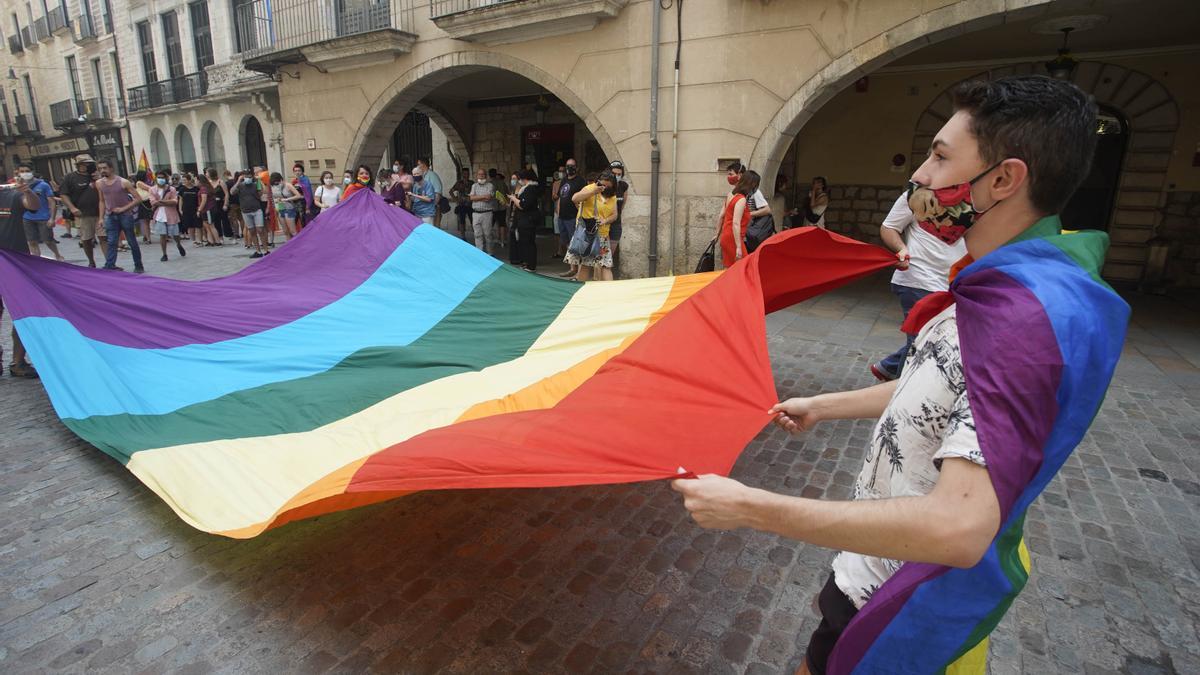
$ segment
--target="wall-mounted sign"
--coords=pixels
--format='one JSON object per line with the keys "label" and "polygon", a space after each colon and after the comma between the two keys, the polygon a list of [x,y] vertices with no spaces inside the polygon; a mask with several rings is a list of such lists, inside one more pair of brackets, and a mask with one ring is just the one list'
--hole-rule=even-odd
{"label": "wall-mounted sign", "polygon": [[307,139],[306,146],[307,144],[307,149],[312,150],[316,149],[316,140],[312,138]]}
{"label": "wall-mounted sign", "polygon": [[34,146],[34,156],[56,155],[77,152],[86,149],[81,139],[77,138],[71,138],[69,139],[63,139]]}

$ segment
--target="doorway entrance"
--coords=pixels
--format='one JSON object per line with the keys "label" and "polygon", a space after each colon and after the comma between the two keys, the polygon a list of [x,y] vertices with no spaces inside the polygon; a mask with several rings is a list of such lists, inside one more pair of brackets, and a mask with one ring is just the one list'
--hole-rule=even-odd
{"label": "doorway entrance", "polygon": [[267,167],[267,159],[265,139],[260,123],[254,116],[250,116],[246,121],[244,136],[244,146],[247,163],[246,168],[251,169],[256,166]]}
{"label": "doorway entrance", "polygon": [[433,156],[432,131],[430,118],[426,115],[416,111],[409,111],[393,132],[391,140],[391,148],[392,158],[406,161],[406,167],[410,172],[418,157],[429,157]]}
{"label": "doorway entrance", "polygon": [[1091,169],[1087,177],[1073,195],[1060,214],[1064,229],[1092,229],[1108,231],[1115,204],[1121,169],[1129,136],[1129,125],[1121,114],[1113,108],[1101,105],[1099,110],[1097,130],[1097,145]]}

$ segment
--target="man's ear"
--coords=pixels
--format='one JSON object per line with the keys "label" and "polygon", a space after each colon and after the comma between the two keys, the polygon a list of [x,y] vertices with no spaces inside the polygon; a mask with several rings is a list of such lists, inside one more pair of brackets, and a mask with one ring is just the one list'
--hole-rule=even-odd
{"label": "man's ear", "polygon": [[1028,186],[1029,168],[1023,160],[1015,158],[1010,158],[1003,161],[993,172],[990,179],[992,195],[997,201],[1010,198],[1023,192],[1028,193]]}

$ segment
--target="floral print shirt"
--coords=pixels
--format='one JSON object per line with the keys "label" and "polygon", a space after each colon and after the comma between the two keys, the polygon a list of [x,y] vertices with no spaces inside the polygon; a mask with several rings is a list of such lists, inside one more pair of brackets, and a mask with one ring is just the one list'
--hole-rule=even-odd
{"label": "floral print shirt", "polygon": [[[986,466],[976,435],[975,422],[969,406],[957,331],[955,306],[951,305],[924,326],[913,343],[894,394],[874,429],[867,457],[854,487],[854,500],[922,496],[931,492],[938,478],[942,458],[961,457],[981,466]],[[901,567],[900,561],[841,551],[833,560],[833,569],[837,585],[860,609],[878,588]]]}

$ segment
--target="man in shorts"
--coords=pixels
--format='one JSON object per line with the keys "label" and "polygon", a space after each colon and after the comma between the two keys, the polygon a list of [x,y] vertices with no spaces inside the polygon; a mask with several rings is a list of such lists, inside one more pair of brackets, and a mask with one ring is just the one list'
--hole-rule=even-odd
{"label": "man in shorts", "polygon": [[252,243],[256,251],[249,257],[255,259],[264,257],[269,251],[265,218],[266,189],[254,174],[242,174],[237,184],[231,192],[231,200],[240,207],[247,245]]}
{"label": "man in shorts", "polygon": [[[79,239],[88,260],[88,267],[96,267],[94,251],[97,240],[97,227],[99,223],[99,199],[95,186],[96,162],[89,154],[80,154],[75,157],[76,171],[66,176],[60,186],[60,197],[68,211],[74,216],[76,226],[79,230]],[[105,238],[99,237],[102,255],[107,255],[107,244]]]}
{"label": "man in shorts", "polygon": [[50,224],[54,194],[53,188],[46,182],[34,176],[32,167],[27,164],[20,164],[17,168],[17,189],[22,192],[29,191],[37,198],[38,208],[26,210],[23,216],[23,227],[29,252],[33,255],[40,256],[40,244],[47,244],[59,262],[65,261],[58,249]]}

